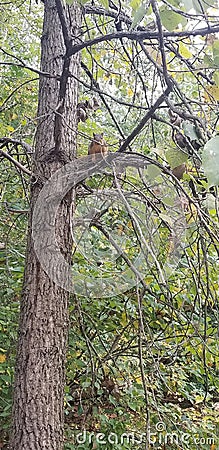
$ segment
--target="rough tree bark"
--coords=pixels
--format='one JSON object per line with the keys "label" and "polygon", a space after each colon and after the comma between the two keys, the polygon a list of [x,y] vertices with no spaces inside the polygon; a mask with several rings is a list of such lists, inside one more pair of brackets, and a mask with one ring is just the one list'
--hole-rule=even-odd
{"label": "rough tree bark", "polygon": [[[31,199],[28,238],[24,284],[22,293],[16,368],[12,422],[12,436],[9,448],[15,450],[59,449],[63,448],[63,405],[65,374],[65,362],[68,328],[68,293],[51,281],[42,268],[35,254],[31,233],[32,227],[32,212],[39,193],[44,183],[58,169],[74,157],[76,149],[76,127],[77,83],[70,73],[78,77],[80,62],[78,54],[68,59],[68,46],[71,40],[76,43],[80,31],[81,15],[79,6],[75,3],[71,6],[63,6],[60,0],[45,0],[44,4],[45,8],[41,50],[41,71],[48,73],[54,77],[40,76],[39,88],[38,121],[35,150],[33,158],[33,175],[31,185]],[[61,203],[56,220],[56,237],[65,258],[69,260],[71,252],[70,215],[72,200],[71,192]]]}

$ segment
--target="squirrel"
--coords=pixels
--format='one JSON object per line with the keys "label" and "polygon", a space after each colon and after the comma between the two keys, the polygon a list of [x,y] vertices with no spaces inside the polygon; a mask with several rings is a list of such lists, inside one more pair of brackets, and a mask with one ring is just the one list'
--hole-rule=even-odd
{"label": "squirrel", "polygon": [[100,106],[96,98],[95,97],[88,100],[83,100],[78,103],[77,108],[77,117],[79,123],[81,121],[84,122],[89,118],[90,114],[100,108]]}
{"label": "squirrel", "polygon": [[[103,133],[99,134],[93,133],[93,138],[88,148],[88,155],[102,154],[102,156],[106,156],[108,152],[108,148],[106,143],[103,137]],[[94,158],[95,160],[95,155]]]}

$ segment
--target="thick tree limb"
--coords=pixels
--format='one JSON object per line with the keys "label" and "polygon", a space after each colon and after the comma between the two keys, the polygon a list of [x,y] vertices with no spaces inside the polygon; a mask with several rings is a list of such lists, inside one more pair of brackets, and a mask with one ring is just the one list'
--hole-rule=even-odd
{"label": "thick tree limb", "polygon": [[[97,44],[103,42],[110,41],[116,39],[127,38],[131,40],[141,41],[146,39],[153,40],[153,39],[158,40],[160,39],[160,33],[156,31],[122,31],[120,32],[103,35],[93,39],[84,42],[79,44],[73,45],[71,50],[69,50],[68,56],[71,56],[79,52],[83,49]],[[163,31],[163,38],[178,38],[196,36],[204,36],[215,33],[219,32],[219,25],[215,25],[215,26],[193,30],[175,32]]]}

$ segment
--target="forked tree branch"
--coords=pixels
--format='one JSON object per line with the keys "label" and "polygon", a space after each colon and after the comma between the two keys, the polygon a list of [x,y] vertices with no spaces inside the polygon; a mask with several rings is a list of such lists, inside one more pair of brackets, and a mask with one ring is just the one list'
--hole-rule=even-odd
{"label": "forked tree branch", "polygon": [[[102,42],[110,41],[116,39],[126,38],[132,40],[138,41],[142,41],[147,39],[152,40],[160,40],[160,33],[156,31],[120,31],[120,32],[103,35],[93,39],[84,42],[79,44],[73,45],[72,46],[71,50],[69,50],[68,56],[71,56],[81,51],[82,49],[87,48]],[[173,32],[167,31],[163,31],[163,38],[178,38],[196,36],[204,36],[212,34],[219,32],[219,25],[215,25],[215,26],[186,31]]]}
{"label": "forked tree branch", "polygon": [[25,167],[19,162],[16,160],[10,155],[3,150],[0,150],[0,156],[2,156],[9,160],[11,162],[22,171],[28,175],[31,176],[31,174],[32,174],[30,170]]}
{"label": "forked tree branch", "polygon": [[25,142],[20,140],[7,137],[4,137],[0,138],[0,149],[1,149],[9,144],[19,145],[25,149],[27,153],[32,153],[32,147],[28,144]]}

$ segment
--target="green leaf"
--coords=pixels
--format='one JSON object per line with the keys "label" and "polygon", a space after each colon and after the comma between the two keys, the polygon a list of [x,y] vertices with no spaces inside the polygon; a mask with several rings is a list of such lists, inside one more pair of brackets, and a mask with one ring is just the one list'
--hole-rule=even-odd
{"label": "green leaf", "polygon": [[184,121],[183,123],[183,127],[185,135],[191,139],[192,140],[198,140],[198,138],[195,128],[194,124],[190,123],[192,122]]}
{"label": "green leaf", "polygon": [[163,25],[167,30],[172,31],[177,28],[179,24],[183,25],[184,27],[187,23],[187,19],[181,15],[175,12],[170,9],[165,7],[164,9],[160,11],[160,15],[161,19]]}
{"label": "green leaf", "polygon": [[166,159],[167,161],[170,165],[172,169],[179,166],[185,162],[186,162],[188,157],[187,156],[185,153],[180,150],[176,148],[169,148],[166,152]]}
{"label": "green leaf", "polygon": [[219,185],[219,136],[216,136],[208,141],[205,145],[203,151],[203,166],[206,176],[207,177],[209,186],[218,185]]}
{"label": "green leaf", "polygon": [[165,214],[161,213],[160,212],[159,216],[162,220],[168,224],[168,225],[173,226],[173,219],[169,216]]}
{"label": "green leaf", "polygon": [[219,70],[216,70],[213,75],[213,79],[216,85],[219,86]]}
{"label": "green leaf", "polygon": [[185,8],[187,12],[191,10],[193,8],[193,4],[192,0],[183,0],[183,2],[182,2],[185,7]]}
{"label": "green leaf", "polygon": [[[78,0],[78,3],[82,5],[86,4],[88,1],[89,0]],[[72,5],[74,1],[75,0],[66,0],[66,2],[68,5]]]}
{"label": "green leaf", "polygon": [[[109,1],[107,0],[100,0],[100,2],[105,9],[109,9]],[[84,2],[84,0],[83,1],[85,4],[87,1],[87,0]]]}
{"label": "green leaf", "polygon": [[214,42],[213,45],[213,58],[215,66],[219,67],[219,40],[218,40]]}
{"label": "green leaf", "polygon": [[208,10],[209,8],[215,4],[214,0],[210,0],[206,2],[207,1],[199,0],[192,0],[192,3],[193,7],[197,13],[203,14],[203,12]]}
{"label": "green leaf", "polygon": [[204,64],[208,67],[212,68],[214,65],[213,61],[211,57],[209,55],[205,54],[204,57]]}
{"label": "green leaf", "polygon": [[140,7],[141,3],[141,1],[139,0],[131,0],[131,3],[130,1],[129,5],[132,9],[132,13],[134,10],[134,12]]}
{"label": "green leaf", "polygon": [[130,30],[134,29],[141,21],[144,17],[147,12],[148,6],[146,3],[142,3],[140,7],[135,12],[132,24],[130,28]]}
{"label": "green leaf", "polygon": [[198,13],[202,14],[204,9],[201,0],[194,0],[192,1],[193,7],[197,13]]}
{"label": "green leaf", "polygon": [[168,3],[173,6],[178,7],[180,6],[181,2],[181,0],[169,0]]}
{"label": "green leaf", "polygon": [[152,180],[156,178],[161,175],[161,169],[155,165],[152,164],[148,166],[147,170],[147,174],[149,178],[150,179]]}

